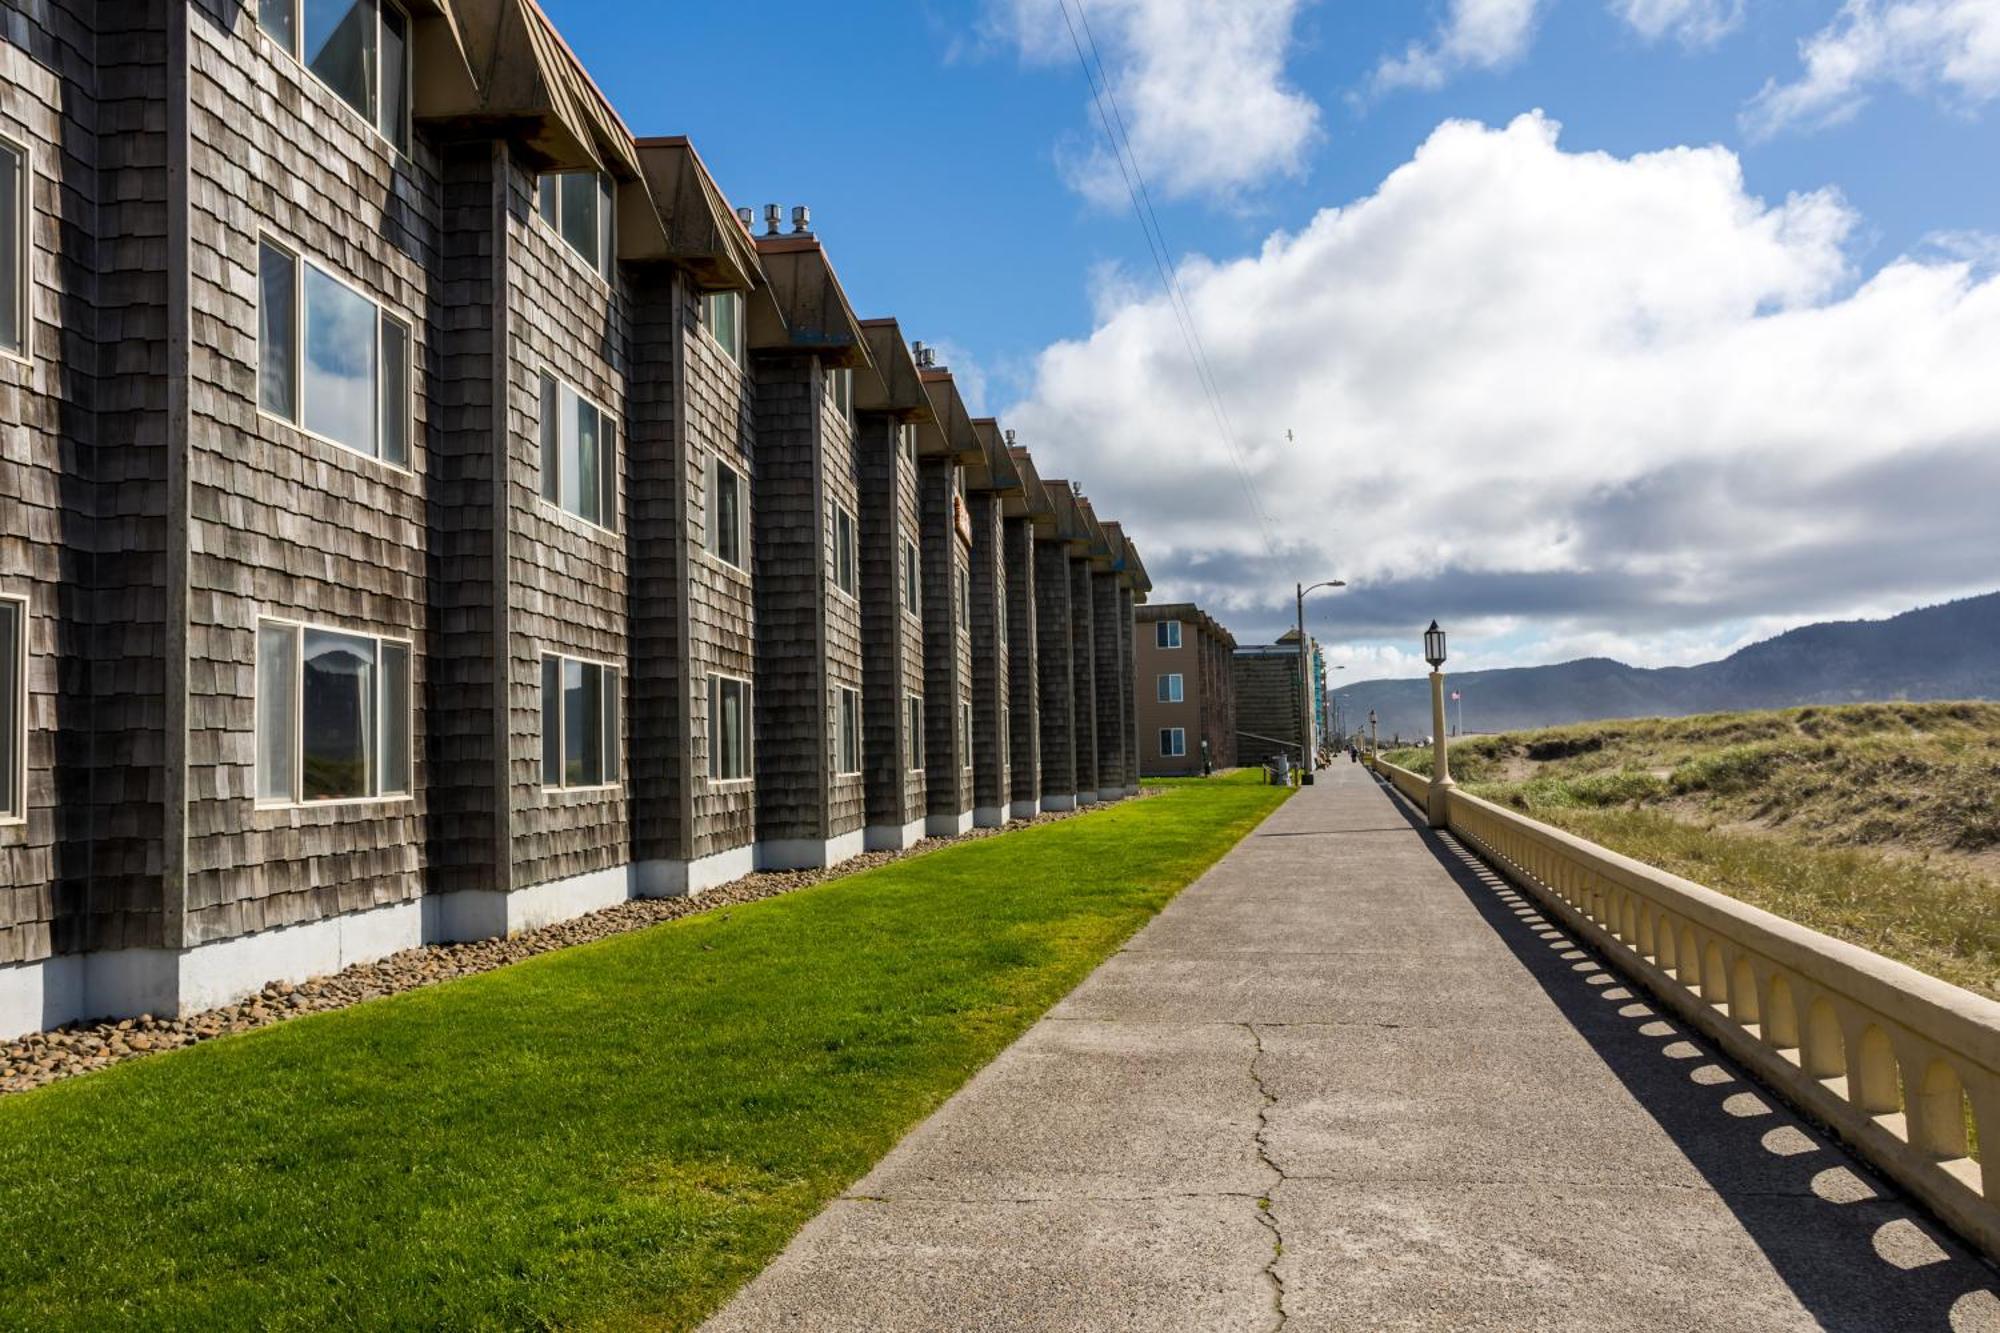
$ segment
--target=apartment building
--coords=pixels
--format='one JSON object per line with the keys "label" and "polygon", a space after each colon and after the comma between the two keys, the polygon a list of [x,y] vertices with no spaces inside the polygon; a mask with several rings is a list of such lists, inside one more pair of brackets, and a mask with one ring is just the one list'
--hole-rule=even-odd
{"label": "apartment building", "polygon": [[633,136],[531,0],[224,4],[114,6],[47,0],[0,32],[0,627],[0,1037],[89,1015],[189,1011],[431,940],[506,935],[642,894],[694,893],[760,866],[829,864],[869,844],[967,828],[980,810],[1021,813],[1019,682],[1032,682],[1037,749],[1048,742],[1037,650],[1059,647],[1065,685],[1092,640],[1064,614],[1059,644],[1018,599],[1058,518],[997,431],[973,426],[946,371],[920,367],[893,321],[859,321],[807,217],[739,214],[686,138]]}
{"label": "apartment building", "polygon": [[1161,603],[1137,607],[1135,622],[1137,644],[1134,683],[1141,772],[1145,776],[1189,776],[1236,766],[1236,705],[1232,661],[1237,644],[1229,631],[1192,603]]}
{"label": "apartment building", "polygon": [[[1232,654],[1231,665],[1236,706],[1236,744],[1238,761],[1246,765],[1273,762],[1282,753],[1294,764],[1319,740],[1316,721],[1308,715],[1309,679],[1304,673],[1297,630],[1291,630],[1271,644],[1238,646]],[[1318,652],[1317,643],[1308,643],[1308,661]]]}

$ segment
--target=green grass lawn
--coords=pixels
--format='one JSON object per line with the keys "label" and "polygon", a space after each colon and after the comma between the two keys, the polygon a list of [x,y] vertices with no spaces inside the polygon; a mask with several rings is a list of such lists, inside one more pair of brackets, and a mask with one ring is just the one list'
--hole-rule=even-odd
{"label": "green grass lawn", "polygon": [[433,988],[202,1045],[0,1100],[0,1326],[45,1328],[692,1327],[766,1263],[822,1204],[853,1180],[1285,797],[1250,773],[1168,791],[1056,824],[965,844],[778,898],[705,914]]}

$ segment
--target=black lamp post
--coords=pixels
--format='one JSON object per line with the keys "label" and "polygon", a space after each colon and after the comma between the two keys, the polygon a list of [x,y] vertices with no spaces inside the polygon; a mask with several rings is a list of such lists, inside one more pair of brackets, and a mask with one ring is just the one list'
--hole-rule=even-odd
{"label": "black lamp post", "polygon": [[1430,676],[1433,723],[1433,772],[1427,799],[1428,822],[1435,828],[1448,827],[1449,791],[1454,785],[1449,773],[1445,731],[1444,678],[1441,669],[1446,660],[1446,635],[1434,619],[1423,635],[1424,657],[1432,668]]}

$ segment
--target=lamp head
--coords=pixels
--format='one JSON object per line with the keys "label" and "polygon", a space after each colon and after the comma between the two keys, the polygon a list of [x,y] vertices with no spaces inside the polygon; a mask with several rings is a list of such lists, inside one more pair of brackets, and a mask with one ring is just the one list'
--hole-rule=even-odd
{"label": "lamp head", "polygon": [[1434,671],[1440,669],[1446,660],[1446,635],[1434,619],[1423,636],[1424,646],[1424,657]]}

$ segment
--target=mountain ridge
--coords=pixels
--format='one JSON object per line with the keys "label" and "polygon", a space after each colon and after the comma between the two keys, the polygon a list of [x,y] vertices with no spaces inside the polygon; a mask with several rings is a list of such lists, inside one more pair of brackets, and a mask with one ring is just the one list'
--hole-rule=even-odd
{"label": "mountain ridge", "polygon": [[[1596,720],[1871,701],[2000,698],[2000,591],[1918,608],[1881,620],[1826,621],[1803,626],[1744,647],[1717,661],[1690,666],[1640,668],[1606,657],[1585,657],[1561,663],[1447,675],[1447,687],[1464,693],[1464,725],[1470,731],[1503,731]],[[1343,726],[1375,709],[1382,738],[1426,736],[1431,729],[1427,681],[1420,679],[1360,681],[1330,692],[1339,701]],[[1449,722],[1456,728],[1460,710],[1451,706]]]}

